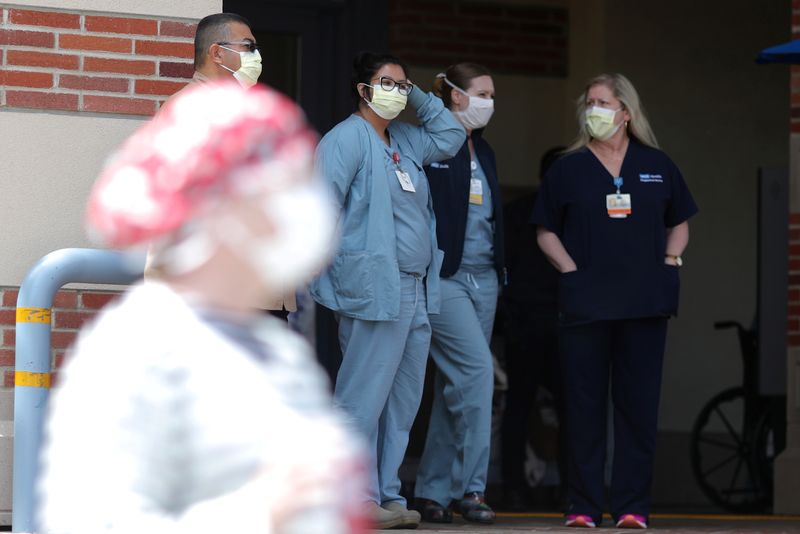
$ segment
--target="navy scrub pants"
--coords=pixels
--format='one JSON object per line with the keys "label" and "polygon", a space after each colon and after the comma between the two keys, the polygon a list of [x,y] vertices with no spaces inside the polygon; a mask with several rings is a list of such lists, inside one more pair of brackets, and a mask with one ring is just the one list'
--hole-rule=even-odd
{"label": "navy scrub pants", "polygon": [[613,408],[614,452],[610,493],[610,512],[615,521],[624,514],[636,514],[648,517],[650,510],[650,495],[657,428],[657,420],[667,324],[667,318],[646,318],[626,320],[600,321],[582,325],[560,327],[559,345],[565,390],[568,449],[568,514],[586,514],[599,525],[604,507],[604,467],[606,452],[607,402],[610,378]]}

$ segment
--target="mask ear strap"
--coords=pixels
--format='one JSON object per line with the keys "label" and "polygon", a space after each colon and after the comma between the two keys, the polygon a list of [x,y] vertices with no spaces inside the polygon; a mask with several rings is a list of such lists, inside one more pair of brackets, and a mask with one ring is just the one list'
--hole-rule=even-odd
{"label": "mask ear strap", "polygon": [[356,87],[362,86],[364,87],[364,91],[363,96],[360,92],[359,94],[361,97],[361,99],[370,104],[371,100],[367,100],[366,96],[367,92],[366,89],[367,87],[371,88],[373,87],[369,84],[363,82],[359,82]]}
{"label": "mask ear strap", "polygon": [[446,84],[447,84],[464,95],[469,97],[470,95],[465,91],[461,88],[452,83],[446,76],[441,76]]}

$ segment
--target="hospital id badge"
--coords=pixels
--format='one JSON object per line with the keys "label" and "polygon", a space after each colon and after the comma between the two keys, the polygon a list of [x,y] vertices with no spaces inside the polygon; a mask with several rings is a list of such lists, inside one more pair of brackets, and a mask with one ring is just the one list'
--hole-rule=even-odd
{"label": "hospital id badge", "polygon": [[402,189],[405,191],[414,193],[415,189],[410,176],[408,173],[400,170],[396,170],[395,172],[397,176]]}
{"label": "hospital id badge", "polygon": [[479,179],[471,178],[470,183],[470,188],[469,203],[471,204],[482,205],[483,201],[483,194],[482,181]]}
{"label": "hospital id badge", "polygon": [[616,193],[614,194],[610,194],[606,196],[607,210],[609,217],[614,218],[625,218],[632,213],[631,204],[631,194],[620,194]]}

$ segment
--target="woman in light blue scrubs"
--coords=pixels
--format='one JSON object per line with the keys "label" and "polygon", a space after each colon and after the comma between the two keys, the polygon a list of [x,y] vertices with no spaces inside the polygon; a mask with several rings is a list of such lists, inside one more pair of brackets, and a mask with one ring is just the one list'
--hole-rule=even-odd
{"label": "woman in light blue scrubs", "polygon": [[[398,473],[408,442],[408,438],[421,398],[431,333],[428,313],[439,313],[439,274],[443,253],[438,249],[431,196],[423,166],[452,157],[464,142],[464,130],[439,99],[418,89],[409,79],[404,64],[394,56],[363,53],[355,58],[352,86],[358,109],[324,136],[317,150],[318,168],[331,186],[340,212],[341,242],[330,266],[310,287],[315,300],[336,313],[343,360],[335,382],[334,399],[356,430],[365,438],[374,461],[370,467],[370,484],[364,498],[376,528],[416,528],[421,515],[407,509]],[[416,109],[420,127],[394,120],[408,102]]]}
{"label": "woman in light blue scrubs", "polygon": [[441,271],[441,314],[430,317],[432,329],[431,354],[436,366],[432,412],[426,441],[415,488],[415,507],[426,521],[444,523],[452,522],[452,508],[470,522],[493,523],[496,514],[484,501],[490,450],[493,387],[494,383],[493,360],[489,346],[500,285],[505,276],[503,252],[502,209],[494,153],[481,134],[492,116],[495,90],[489,71],[483,66],[471,63],[460,63],[450,67],[435,80],[434,91],[453,112],[469,136],[453,159],[427,166],[437,221],[437,238],[446,256]]}

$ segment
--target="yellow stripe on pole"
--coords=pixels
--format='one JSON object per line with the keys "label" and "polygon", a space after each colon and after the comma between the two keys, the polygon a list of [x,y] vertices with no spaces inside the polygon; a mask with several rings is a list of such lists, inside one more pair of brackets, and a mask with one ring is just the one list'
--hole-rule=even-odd
{"label": "yellow stripe on pole", "polygon": [[15,385],[18,386],[37,387],[42,388],[50,388],[51,384],[51,377],[50,373],[39,373],[23,371],[15,371]]}
{"label": "yellow stripe on pole", "polygon": [[17,308],[16,313],[16,321],[19,323],[39,323],[50,324],[51,320],[51,310],[47,308]]}

